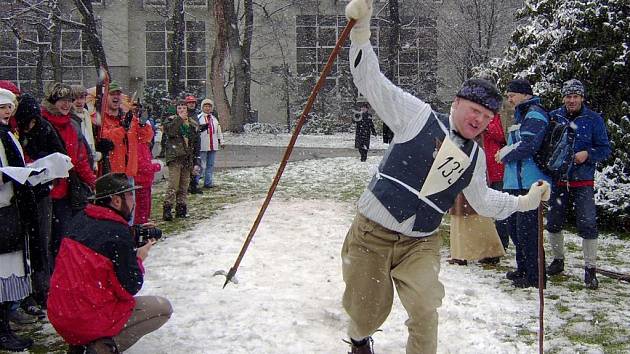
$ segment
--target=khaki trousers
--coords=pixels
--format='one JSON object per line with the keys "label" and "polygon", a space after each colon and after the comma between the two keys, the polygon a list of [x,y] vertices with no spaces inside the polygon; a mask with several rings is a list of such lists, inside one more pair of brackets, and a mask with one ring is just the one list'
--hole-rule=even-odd
{"label": "khaki trousers", "polygon": [[186,204],[187,202],[188,189],[190,181],[190,177],[192,170],[190,164],[178,159],[170,162],[167,164],[169,177],[168,181],[168,185],[164,201],[164,205],[173,205],[174,199],[177,204]]}
{"label": "khaki trousers", "polygon": [[126,350],[136,343],[141,337],[158,329],[170,319],[173,311],[171,304],[167,299],[156,296],[135,296],[136,303],[131,316],[119,334],[113,338],[118,347],[121,352]]}
{"label": "khaki trousers", "polygon": [[409,317],[406,323],[409,334],[406,349],[406,354],[420,354],[435,353],[437,349],[437,334],[438,318],[437,309],[441,304],[444,294],[444,288],[438,278],[440,266],[440,250],[441,240],[437,235],[421,238],[412,238],[389,230],[359,214],[357,214],[347,235],[341,252],[343,276],[346,286],[343,298],[343,305],[350,318],[348,333],[350,337],[358,340],[371,335],[384,323],[391,310],[395,285],[400,299]]}

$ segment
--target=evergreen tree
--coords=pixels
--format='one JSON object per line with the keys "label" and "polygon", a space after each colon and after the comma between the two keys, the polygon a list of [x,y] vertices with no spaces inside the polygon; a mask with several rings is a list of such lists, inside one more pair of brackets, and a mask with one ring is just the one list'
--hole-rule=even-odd
{"label": "evergreen tree", "polygon": [[603,113],[605,118],[617,123],[630,112],[628,101],[630,94],[630,2],[626,0],[526,0],[523,8],[517,12],[517,18],[523,23],[513,33],[510,46],[505,50],[503,57],[492,61],[488,67],[479,69],[479,74],[493,74],[499,78],[499,86],[504,85],[510,80],[516,77],[527,78],[535,85],[535,91],[542,95],[548,108],[555,108],[561,104],[560,89],[563,81],[576,77],[586,85],[588,103],[596,111]]}

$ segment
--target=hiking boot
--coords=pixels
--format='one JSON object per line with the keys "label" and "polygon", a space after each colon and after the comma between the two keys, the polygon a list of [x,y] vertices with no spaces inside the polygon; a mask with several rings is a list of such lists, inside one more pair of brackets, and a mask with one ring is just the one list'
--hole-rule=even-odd
{"label": "hiking boot", "polygon": [[598,280],[596,277],[596,268],[586,268],[585,266],[585,276],[584,280],[586,288],[589,289],[594,290],[598,288]]}
{"label": "hiking boot", "polygon": [[169,221],[173,220],[172,209],[172,205],[168,204],[165,203],[163,207],[163,220],[165,221]]}
{"label": "hiking boot", "polygon": [[[527,279],[527,277],[523,276],[523,277],[515,279],[513,281],[512,285],[517,288],[528,288],[532,287],[537,288],[539,287],[538,280],[534,281],[533,282]],[[546,280],[543,285],[543,289],[547,288],[546,287]]]}
{"label": "hiking boot", "polygon": [[38,320],[42,320],[46,318],[46,312],[41,309],[40,307],[32,296],[30,296],[21,301],[20,306],[26,314],[36,317]]}
{"label": "hiking boot", "polygon": [[484,258],[479,260],[480,265],[481,264],[488,265],[497,265],[500,261],[500,257],[491,257],[489,258]]}
{"label": "hiking boot", "polygon": [[467,265],[467,260],[464,260],[452,258],[447,260],[447,263],[452,264],[460,265],[463,266]]}
{"label": "hiking boot", "polygon": [[21,308],[17,308],[15,311],[11,311],[9,314],[9,320],[15,324],[20,325],[24,325],[33,324],[37,322],[37,317],[34,316],[27,313]]}
{"label": "hiking boot", "polygon": [[86,353],[90,354],[94,353],[95,354],[118,354],[120,353],[116,344],[112,338],[102,338],[97,340],[96,340],[87,345]]}
{"label": "hiking boot", "polygon": [[347,353],[349,354],[374,354],[373,349],[373,340],[371,337],[367,337],[362,340],[358,342],[352,339],[348,342],[351,346],[351,351]]}
{"label": "hiking boot", "polygon": [[187,216],[187,205],[182,203],[178,203],[176,206],[176,211],[175,216],[178,218],[186,218]]}
{"label": "hiking boot", "polygon": [[520,271],[518,269],[514,271],[510,271],[506,273],[506,278],[513,281],[517,279],[524,278],[525,276],[525,272],[521,271]]}
{"label": "hiking boot", "polygon": [[551,276],[559,274],[563,272],[564,270],[564,260],[562,259],[554,259],[551,264],[547,267],[547,274]]}
{"label": "hiking boot", "polygon": [[26,338],[20,338],[13,332],[9,328],[9,331],[0,334],[0,349],[13,352],[20,352],[25,350],[29,348],[33,345],[33,340]]}

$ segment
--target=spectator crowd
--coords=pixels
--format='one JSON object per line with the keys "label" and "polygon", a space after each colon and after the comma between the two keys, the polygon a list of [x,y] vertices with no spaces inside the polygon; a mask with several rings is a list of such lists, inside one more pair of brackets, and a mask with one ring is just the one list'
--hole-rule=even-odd
{"label": "spectator crowd", "polygon": [[[211,98],[199,100],[191,94],[172,101],[171,114],[157,120],[133,100],[125,110],[123,88],[113,81],[103,96],[103,111],[89,111],[86,105],[87,89],[56,82],[49,85],[41,102],[8,81],[0,81],[0,230],[0,350],[21,351],[33,346],[33,339],[19,336],[11,326],[47,319],[69,346],[69,353],[115,353],[123,351],[168,321],[173,311],[169,301],[160,296],[136,296],[143,283],[144,261],[161,233],[150,220],[154,174],[163,167],[155,158],[161,157],[168,168],[168,184],[161,212],[164,221],[188,217],[187,194],[201,194],[214,188],[213,171],[217,151],[224,146],[223,134]],[[493,266],[504,256],[511,240],[515,248],[516,268],[505,275],[518,288],[546,286],[547,276],[564,272],[563,230],[569,210],[573,209],[584,255],[584,284],[587,289],[597,289],[597,232],[594,193],[595,166],[612,153],[603,118],[585,105],[586,87],[573,78],[562,85],[563,105],[548,112],[528,81],[519,78],[509,82],[504,96],[515,112],[505,130],[500,115],[502,95],[486,80],[467,80],[457,94],[450,117],[436,113],[424,103],[404,95],[406,107],[391,105],[377,89],[394,90],[386,80],[363,87],[371,103],[363,103],[353,119],[357,126],[356,145],[362,161],[366,161],[371,133],[376,134],[369,110],[372,104],[393,132],[391,149],[359,202],[359,209],[341,254],[355,260],[343,266],[346,291],[343,304],[353,320],[349,331],[353,350],[371,350],[371,334],[380,324],[365,317],[366,305],[384,321],[389,311],[381,307],[380,297],[392,298],[381,292],[367,302],[363,293],[374,291],[372,282],[363,282],[361,274],[393,274],[396,269],[377,268],[379,260],[368,260],[357,245],[373,241],[357,238],[365,229],[395,243],[405,241],[405,253],[417,259],[427,273],[419,282],[415,266],[395,275],[416,283],[404,292],[404,302],[413,302],[408,311],[432,314],[444,293],[435,273],[427,270],[439,268],[434,257],[440,245],[434,233],[444,211],[451,209],[451,264],[465,265],[473,259]],[[392,187],[392,182],[414,184],[423,169],[430,171],[423,183],[431,189],[431,161],[441,159],[443,151],[465,151],[461,162],[477,167],[464,171],[454,190],[446,186],[420,215],[416,209],[404,209],[420,197]],[[538,205],[551,184],[551,194],[546,223],[553,259],[540,280],[538,268]],[[358,77],[371,75],[372,55],[358,56],[352,73]],[[452,123],[451,137],[428,147],[419,136],[442,136]],[[415,321],[419,332],[434,333],[437,329],[437,314],[429,322]],[[409,342],[415,348],[436,348],[432,335]],[[476,104],[483,107],[483,117],[464,123]],[[433,252],[416,253],[414,239],[421,239]],[[435,301],[423,305],[410,300],[417,296]],[[153,144],[159,144],[159,156],[153,156]],[[401,168],[410,164],[424,168],[416,170]],[[421,152],[416,162],[406,159]],[[388,246],[380,245],[379,252],[387,252]],[[549,162],[562,156],[559,165]],[[418,111],[423,113],[422,120],[416,120]],[[480,203],[489,198],[496,204]],[[155,140],[159,128],[162,139]]]}
{"label": "spectator crowd", "polygon": [[190,95],[173,101],[174,114],[161,118],[159,127],[137,101],[127,102],[129,109],[125,109],[123,89],[115,80],[102,95],[103,111],[89,111],[86,102],[88,91],[85,87],[56,82],[48,85],[41,102],[9,81],[0,81],[0,213],[2,217],[0,257],[0,350],[23,351],[34,344],[32,339],[19,336],[12,326],[33,323],[47,318],[58,333],[68,344],[70,353],[117,353],[129,348],[143,336],[161,327],[171,317],[172,309],[169,300],[156,296],[135,296],[142,287],[144,270],[143,263],[161,232],[150,220],[153,178],[162,165],[152,154],[156,131],[162,130],[162,152],[169,174],[168,187],[163,206],[163,220],[170,221],[174,217],[187,218],[187,193],[203,193],[198,185],[203,178],[203,189],[213,188],[213,170],[216,153],[223,145],[223,135],[218,121],[213,114],[213,100],[202,99],[201,110],[196,110],[197,98]]}

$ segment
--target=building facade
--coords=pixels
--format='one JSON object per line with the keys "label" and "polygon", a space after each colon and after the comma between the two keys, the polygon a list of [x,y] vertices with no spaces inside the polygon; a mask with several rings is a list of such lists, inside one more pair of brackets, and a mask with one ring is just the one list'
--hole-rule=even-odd
{"label": "building facade", "polygon": [[[251,87],[252,108],[258,121],[285,126],[298,115],[346,23],[343,11],[348,0],[306,0],[300,1],[270,0],[259,2],[255,8],[254,31],[251,59],[252,82]],[[383,66],[391,80],[413,94],[441,107],[447,105],[460,81],[449,67],[449,62],[461,48],[450,47],[441,39],[452,35],[464,0],[399,0],[401,24],[399,39],[400,50],[393,58],[388,55],[390,32],[388,1],[375,0],[371,40]],[[112,77],[121,83],[127,93],[142,97],[150,88],[164,93],[168,85],[170,44],[173,33],[167,0],[96,0],[93,4]],[[201,97],[211,96],[210,81],[210,64],[215,36],[212,0],[185,0],[184,66],[182,79],[186,91]],[[35,28],[24,27],[20,39],[5,29],[0,30],[0,79],[15,81],[23,90],[35,92],[35,79],[40,71],[43,79],[49,81],[53,79],[44,43],[50,42],[50,34]],[[325,82],[314,112],[320,115],[338,115],[351,109],[360,98],[351,81],[348,59],[349,43],[346,43]],[[96,82],[96,73],[87,44],[80,30],[63,27],[58,42],[62,55],[62,81],[92,87]],[[514,26],[502,28],[496,47],[500,49]],[[67,0],[65,16],[81,21],[71,2]],[[511,10],[520,5],[522,1],[512,1]]]}

